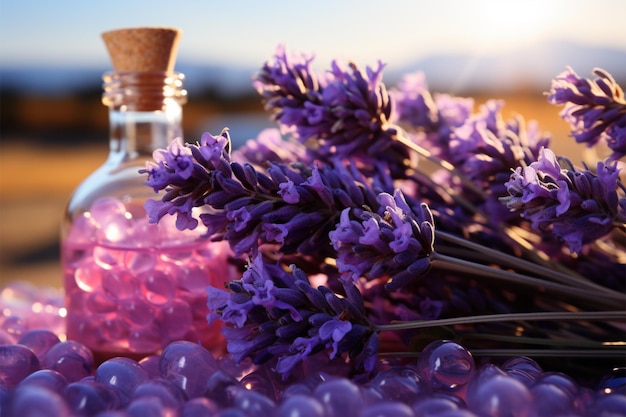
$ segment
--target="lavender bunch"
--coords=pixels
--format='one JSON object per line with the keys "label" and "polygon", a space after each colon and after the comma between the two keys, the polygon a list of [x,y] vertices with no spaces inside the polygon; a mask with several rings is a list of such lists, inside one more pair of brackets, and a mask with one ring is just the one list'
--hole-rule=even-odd
{"label": "lavender bunch", "polygon": [[626,102],[622,88],[617,84],[611,75],[602,69],[597,68],[592,72],[597,76],[594,80],[581,78],[570,67],[553,81],[548,97],[549,101],[554,104],[565,104],[561,114],[562,118],[570,123],[572,130],[572,136],[580,143],[585,143],[589,146],[593,146],[604,140],[612,152],[610,160],[622,159],[626,154]]}
{"label": "lavender bunch", "polygon": [[[230,324],[224,330],[230,352],[239,360],[249,356],[259,363],[276,360],[276,370],[286,376],[301,363],[325,351],[329,358],[346,357],[355,368],[371,372],[381,351],[410,352],[425,329],[446,327],[459,340],[473,337],[479,347],[499,339],[523,355],[523,346],[563,347],[576,356],[581,340],[616,341],[615,321],[623,318],[624,292],[588,274],[597,267],[618,276],[625,246],[607,235],[623,232],[625,199],[615,164],[598,164],[596,172],[559,166],[546,147],[550,140],[520,118],[503,121],[500,101],[490,101],[473,114],[473,100],[429,93],[422,78],[406,79],[397,92],[389,93],[382,81],[383,65],[362,72],[352,63],[345,71],[336,61],[323,77],[311,72],[312,57],[289,57],[281,46],[272,61],[262,67],[254,83],[280,130],[267,131],[231,154],[229,134],[203,135],[198,144],[174,144],[158,152],[144,170],[154,191],[167,190],[164,198],[146,205],[153,223],[166,215],[176,215],[178,228],[207,227],[207,238],[229,241],[235,255],[246,263],[241,278],[229,282],[226,289],[208,288],[212,317]],[[419,156],[437,164],[434,174],[416,165]],[[612,356],[617,351],[600,343],[593,346]],[[313,276],[325,276],[324,285],[312,286]],[[564,241],[575,255],[559,250]],[[549,321],[549,326],[534,326],[536,322]],[[401,338],[386,337],[395,331]]]}

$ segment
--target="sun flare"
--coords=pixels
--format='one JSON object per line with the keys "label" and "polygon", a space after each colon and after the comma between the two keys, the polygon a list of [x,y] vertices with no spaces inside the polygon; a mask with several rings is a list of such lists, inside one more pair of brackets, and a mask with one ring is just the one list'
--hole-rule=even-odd
{"label": "sun flare", "polygon": [[556,16],[556,9],[551,2],[512,0],[482,0],[474,3],[473,11],[477,15],[473,17],[476,22],[474,36],[478,43],[480,48],[488,50],[508,46],[517,46],[538,41],[547,35],[550,29],[550,23]]}

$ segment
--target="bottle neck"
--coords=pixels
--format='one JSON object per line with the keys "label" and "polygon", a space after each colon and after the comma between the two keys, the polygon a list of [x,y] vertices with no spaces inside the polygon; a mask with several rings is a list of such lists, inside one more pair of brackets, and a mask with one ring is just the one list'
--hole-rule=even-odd
{"label": "bottle neck", "polygon": [[167,147],[169,143],[178,138],[182,140],[182,107],[186,101],[186,92],[183,88],[183,74],[177,73],[147,72],[113,72],[103,75],[104,89],[102,101],[109,109],[110,143],[110,158],[114,158],[118,161],[137,158],[150,157],[155,149]]}

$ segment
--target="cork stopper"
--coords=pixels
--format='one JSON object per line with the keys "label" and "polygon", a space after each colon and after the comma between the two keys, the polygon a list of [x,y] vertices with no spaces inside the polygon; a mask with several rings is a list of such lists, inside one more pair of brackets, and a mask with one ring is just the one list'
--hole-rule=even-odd
{"label": "cork stopper", "polygon": [[180,29],[164,27],[139,27],[137,28],[128,28],[109,31],[102,33],[102,37],[107,48],[115,71],[120,72],[164,72],[169,73],[173,72],[179,40],[182,34]]}

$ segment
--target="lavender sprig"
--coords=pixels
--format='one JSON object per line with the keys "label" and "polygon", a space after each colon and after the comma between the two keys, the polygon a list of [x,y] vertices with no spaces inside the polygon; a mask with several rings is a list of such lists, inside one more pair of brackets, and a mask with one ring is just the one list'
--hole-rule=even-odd
{"label": "lavender sprig", "polygon": [[603,138],[612,152],[609,160],[617,160],[626,156],[626,102],[622,88],[618,85],[610,74],[602,69],[596,68],[593,72],[596,77],[594,80],[581,78],[569,66],[566,71],[560,74],[552,83],[548,98],[551,103],[565,105],[561,113],[562,118],[569,122],[572,128],[572,134],[578,143],[585,143],[590,147],[595,145]]}
{"label": "lavender sprig", "polygon": [[609,165],[599,162],[595,173],[587,169],[578,172],[568,161],[561,159],[566,166],[562,169],[554,153],[547,148],[542,150],[539,159],[526,167],[518,167],[506,184],[509,196],[502,198],[503,203],[511,210],[520,212],[522,216],[530,221],[533,228],[538,231],[552,233],[565,242],[572,253],[579,253],[585,244],[593,242],[619,227],[623,228],[626,218],[623,207],[626,207],[626,197],[618,197],[619,171],[615,164]]}
{"label": "lavender sprig", "polygon": [[417,210],[412,209],[407,203],[402,193],[398,191],[392,196],[386,193],[379,194],[378,198],[381,208],[379,213],[359,208],[345,208],[336,229],[330,232],[329,237],[337,253],[337,263],[339,271],[345,280],[353,283],[363,276],[373,279],[383,276],[389,277],[386,287],[389,290],[396,290],[417,279],[428,271],[430,267],[429,255],[433,251],[434,235],[434,223],[432,215],[426,204],[421,204]]}
{"label": "lavender sprig", "polygon": [[286,378],[297,365],[317,352],[328,350],[330,360],[345,353],[356,362],[355,366],[367,372],[373,371],[378,351],[378,336],[365,313],[361,294],[352,284],[344,283],[345,296],[340,297],[325,286],[313,287],[305,273],[292,264],[290,273],[279,265],[266,262],[259,253],[251,262],[241,278],[227,284],[230,291],[209,287],[207,291],[209,300],[210,320],[218,318],[234,327],[224,327],[223,333],[228,340],[227,348],[237,362],[246,357],[252,357],[255,363],[262,363],[272,358],[277,358],[276,371]]}
{"label": "lavender sprig", "polygon": [[354,63],[350,63],[346,70],[333,60],[331,70],[321,79],[313,74],[310,67],[312,58],[302,57],[288,57],[281,45],[275,54],[274,61],[266,63],[255,77],[254,85],[264,100],[265,107],[286,131],[293,132],[296,138],[307,146],[314,157],[325,161],[336,158],[361,159],[367,161],[385,161],[393,168],[398,166],[398,162],[410,157],[408,149],[396,142],[397,130],[391,122],[391,99],[382,81],[383,65],[380,61],[375,69],[367,67],[364,74]]}
{"label": "lavender sprig", "polygon": [[228,131],[224,130],[220,136],[204,134],[199,144],[188,144],[184,146],[173,142],[167,150],[160,150],[155,153],[155,162],[150,162],[142,172],[148,174],[148,184],[157,191],[163,189],[167,191],[162,200],[149,200],[146,205],[150,220],[155,223],[166,214],[177,215],[177,227],[193,229],[198,225],[198,219],[191,215],[193,208],[201,207],[206,211],[197,216],[208,229],[207,235],[216,239],[228,239],[235,254],[256,253],[259,246],[266,243],[279,244],[283,253],[315,254],[322,257],[331,249],[326,235],[334,226],[341,210],[347,207],[358,207],[365,204],[375,203],[375,194],[361,174],[352,167],[341,164],[304,166],[296,163],[292,167],[279,163],[267,162],[266,172],[262,172],[249,163],[232,162],[229,151],[230,141]]}

